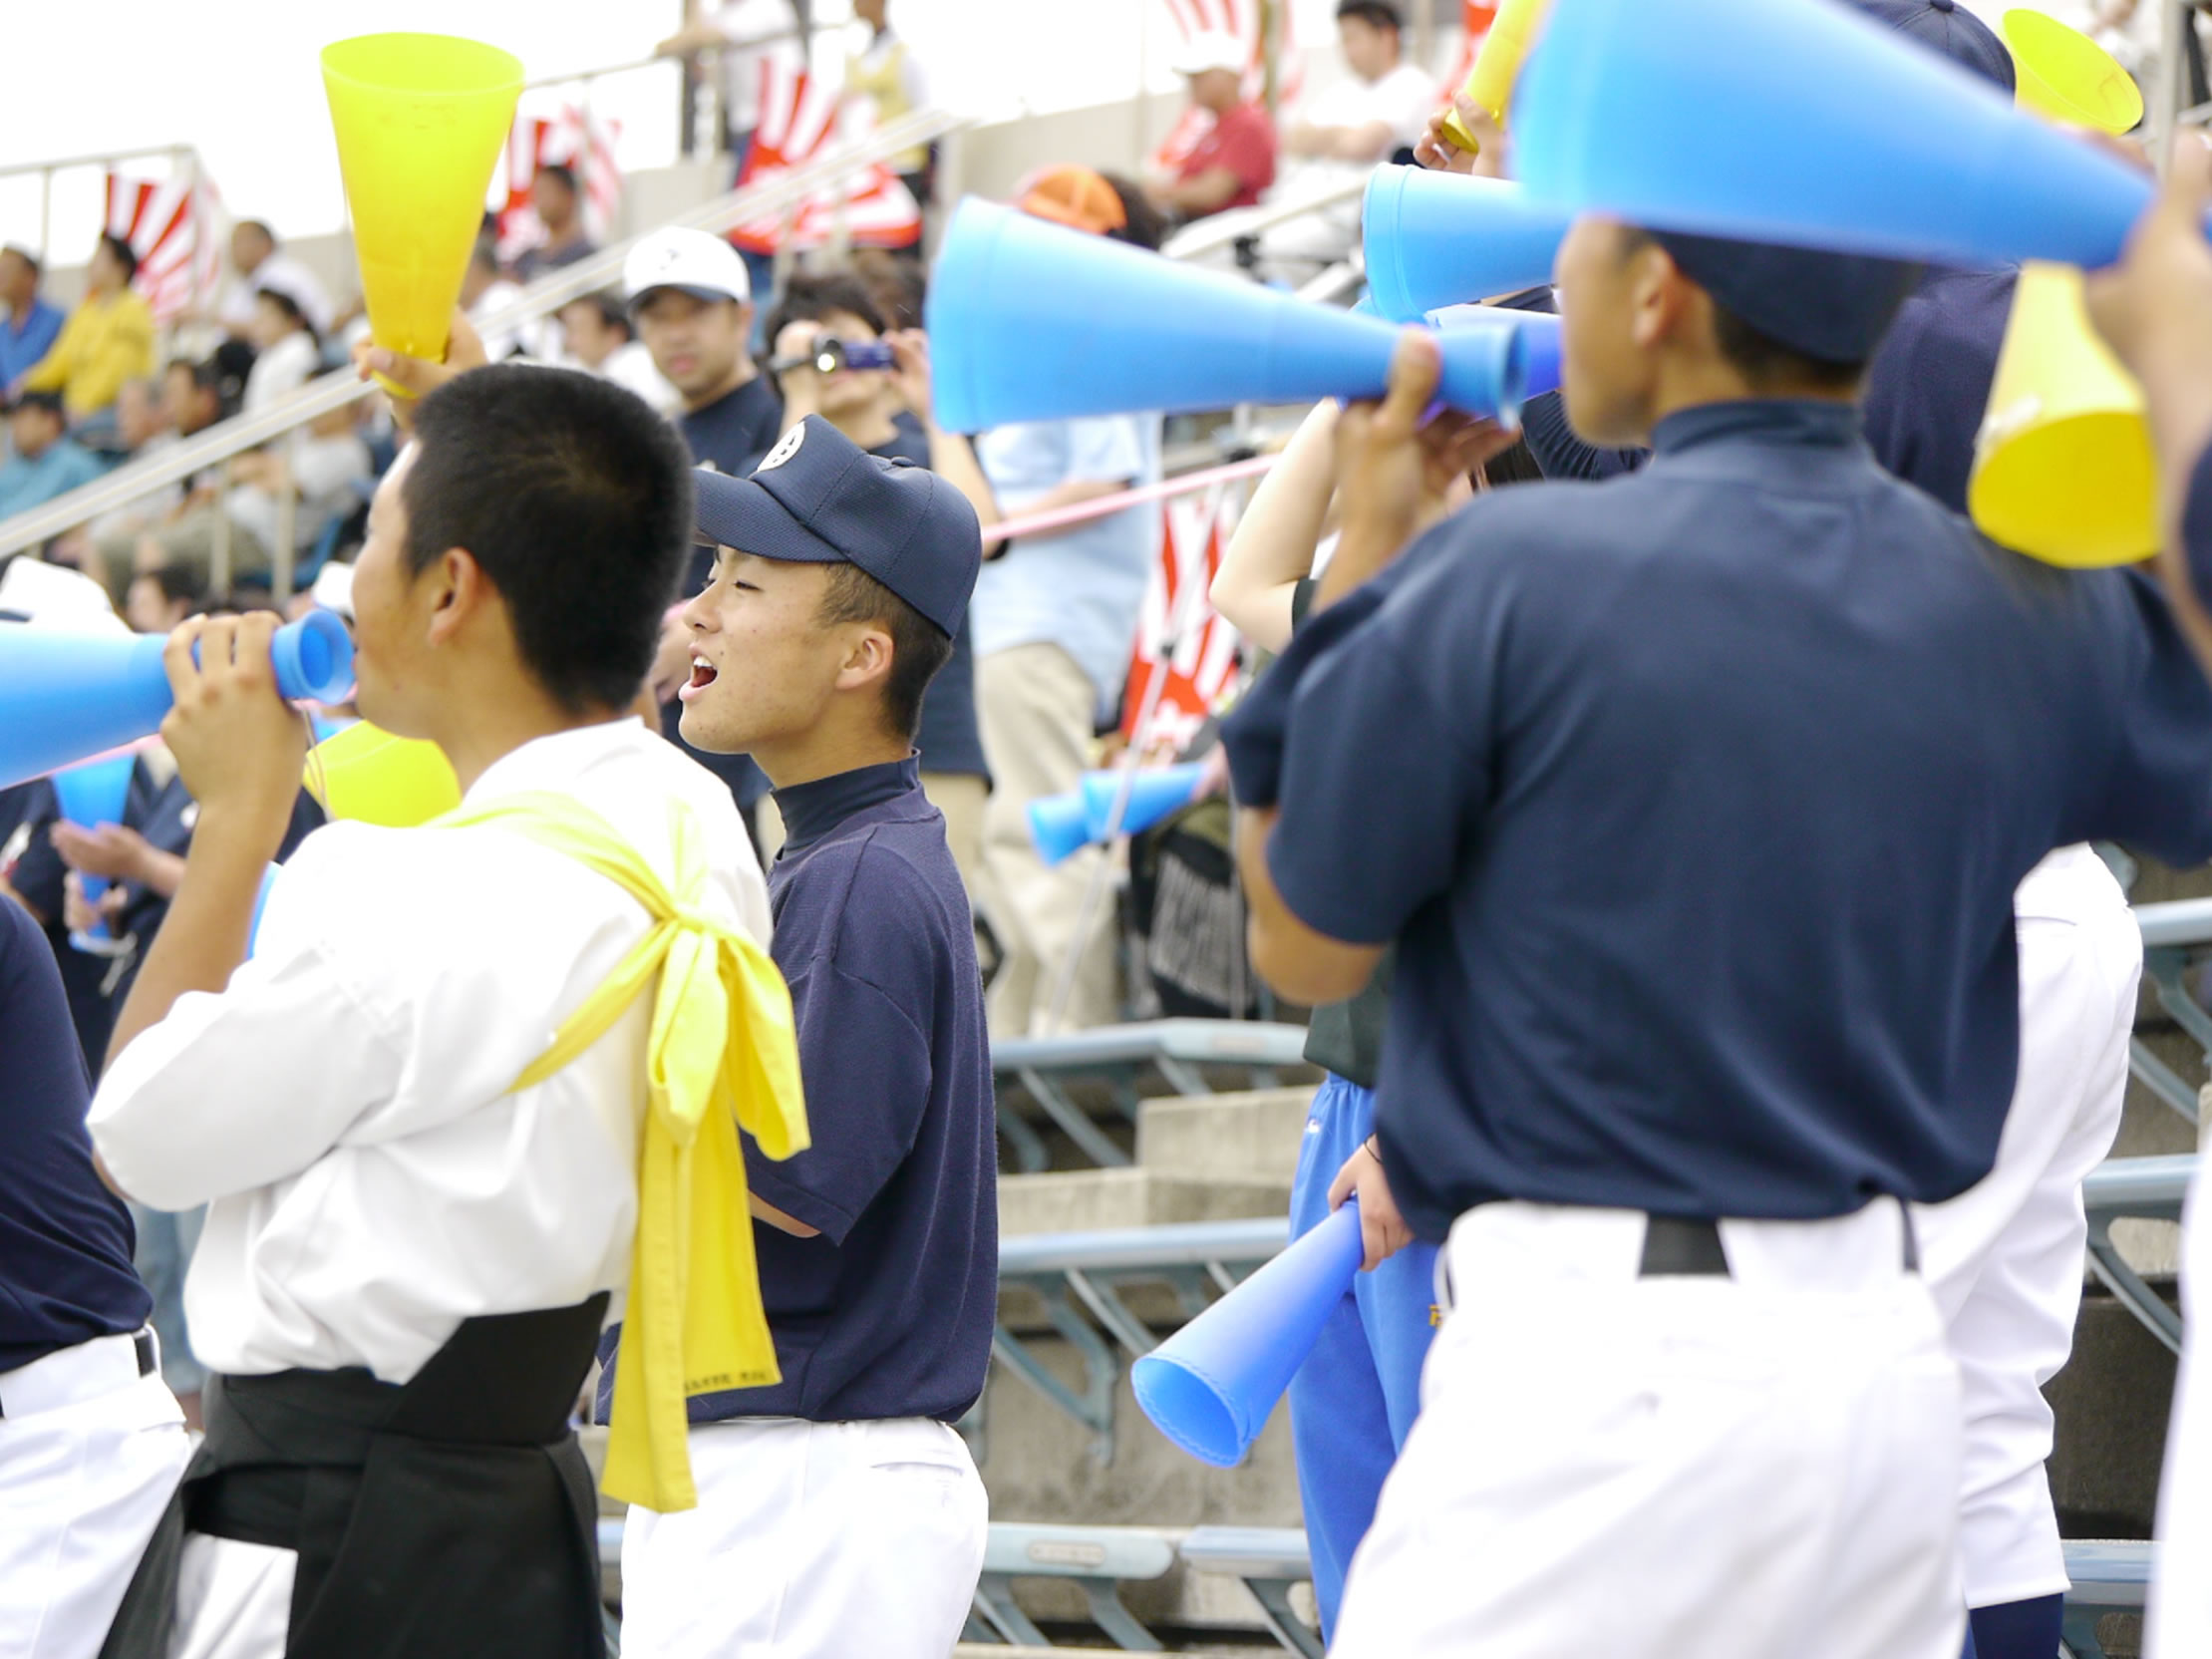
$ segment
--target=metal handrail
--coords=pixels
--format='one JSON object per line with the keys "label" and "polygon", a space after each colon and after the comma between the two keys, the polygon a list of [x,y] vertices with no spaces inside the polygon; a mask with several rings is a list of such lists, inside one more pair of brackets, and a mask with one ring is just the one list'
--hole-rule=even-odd
{"label": "metal handrail", "polygon": [[[31,547],[239,454],[263,446],[331,411],[372,395],[377,389],[349,367],[329,372],[266,409],[233,417],[154,456],[139,460],[27,512],[0,521],[0,556]],[[731,193],[670,219],[666,224],[722,232],[754,218],[792,206],[856,168],[883,161],[965,125],[968,119],[940,110],[914,112],[876,130],[863,141],[838,147],[811,165],[773,181]],[[640,236],[618,243],[535,281],[512,303],[486,316],[478,326],[486,335],[507,331],[552,313],[565,303],[618,282],[627,253]]]}
{"label": "metal handrail", "polygon": [[127,148],[73,157],[0,165],[0,178],[92,166],[102,166],[122,162],[158,156],[173,159],[196,155],[195,147],[187,144],[164,145]]}
{"label": "metal handrail", "polygon": [[1177,261],[1197,258],[1276,227],[1362,196],[1369,181],[1364,177],[1291,199],[1221,217],[1233,218],[1233,222],[1219,226],[1202,220],[1171,240],[1171,247],[1162,251]]}

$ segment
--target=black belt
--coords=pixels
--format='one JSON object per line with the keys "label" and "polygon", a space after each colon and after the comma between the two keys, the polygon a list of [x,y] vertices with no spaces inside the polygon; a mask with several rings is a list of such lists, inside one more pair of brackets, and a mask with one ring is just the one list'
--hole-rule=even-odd
{"label": "black belt", "polygon": [[[1731,1277],[1732,1273],[1716,1218],[1647,1215],[1646,1231],[1639,1264],[1639,1277],[1702,1276]],[[1907,1273],[1918,1273],[1919,1263],[1916,1235],[1909,1206],[1900,1202],[1903,1242],[1902,1266]]]}

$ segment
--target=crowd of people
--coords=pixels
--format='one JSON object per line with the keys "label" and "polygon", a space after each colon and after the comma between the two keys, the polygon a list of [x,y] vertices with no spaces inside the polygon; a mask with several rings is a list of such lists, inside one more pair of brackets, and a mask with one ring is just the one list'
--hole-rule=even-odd
{"label": "crowd of people", "polygon": [[[668,227],[632,244],[619,283],[522,330],[487,326],[532,280],[595,254],[567,166],[534,179],[535,240],[508,262],[486,221],[442,364],[377,349],[261,223],[239,224],[210,349],[158,366],[128,243],[104,237],[76,312],[45,305],[36,257],[0,250],[1,517],[349,366],[397,390],[0,564],[0,623],[164,635],[175,708],[93,823],[49,780],[0,791],[0,1121],[26,1156],[0,1161],[0,1433],[25,1450],[8,1500],[76,1531],[50,1572],[0,1581],[0,1632],[42,1659],[264,1659],[287,1651],[599,1653],[593,1484],[570,1426],[580,1398],[610,1435],[600,1490],[625,1501],[623,1643],[636,1655],[948,1655],[982,1569],[987,1499],[957,1423],[983,1392],[998,1301],[993,1041],[1114,1021],[1129,1005],[1108,849],[1042,858],[1026,809],[1075,787],[1116,727],[1161,517],[1114,499],[1163,476],[1161,419],[1133,413],[950,432],[936,422],[921,260],[878,253],[779,273],[708,232]],[[2172,498],[2160,570],[2055,576],[1980,539],[1962,509],[2011,278],[1578,220],[1548,285],[1492,303],[1561,313],[1565,382],[1506,427],[1437,409],[1435,351],[1410,335],[1380,402],[1314,408],[1245,511],[1211,596],[1269,665],[1199,747],[1231,788],[1252,967],[1310,1018],[1307,1057],[1322,1069],[1290,1202],[1294,1235],[1356,1203],[1365,1267],[1290,1388],[1293,1438],[1323,1631],[1333,1653],[2052,1655],[2067,1586],[2045,1461],[2081,1288],[2080,1180],[2115,1139],[2142,946],[2095,838],[2192,864],[2212,855],[2212,583],[2211,161],[2184,157],[2124,265],[2090,287],[2093,320],[2143,385]],[[1031,216],[1154,252],[1182,226],[1405,163],[1509,176],[1511,136],[1460,98],[1479,155],[1450,140],[1393,0],[1341,0],[1342,79],[1279,128],[1247,95],[1248,48],[1201,34],[1183,57],[1194,121],[1146,176],[1047,166],[1014,192]],[[460,804],[424,830],[334,822],[304,782],[312,745],[362,720],[442,752]],[[2212,1603],[2172,1563],[2212,1539],[2202,1353],[2184,1373],[2155,1659],[2212,1643]],[[271,577],[288,533],[294,612],[334,611],[356,640],[357,700],[304,719],[273,692]],[[2010,93],[2003,45],[1951,5],[1852,3]],[[805,23],[781,0],[739,0],[662,45],[742,64]],[[889,116],[927,101],[922,69],[874,0],[847,81]],[[1276,270],[1340,259],[1357,210],[1251,237]],[[931,157],[898,164],[927,200]]]}

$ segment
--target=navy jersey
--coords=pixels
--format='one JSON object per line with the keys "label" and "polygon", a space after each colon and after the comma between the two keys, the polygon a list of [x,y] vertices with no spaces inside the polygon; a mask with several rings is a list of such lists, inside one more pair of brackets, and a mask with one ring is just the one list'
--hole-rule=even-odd
{"label": "navy jersey", "polygon": [[151,1297],[133,1269],[134,1233],[127,1206],[97,1178],[86,1121],[90,1087],[51,949],[36,921],[16,903],[0,898],[0,1373],[18,1368],[65,1347],[141,1328],[151,1312]]}
{"label": "navy jersey", "polygon": [[1652,465],[1612,484],[1530,486],[1487,496],[1417,543],[1388,572],[1316,618],[1226,729],[1240,799],[1282,805],[1269,865],[1292,912],[1332,938],[1401,945],[1378,1114],[1390,1181],[1417,1232],[1437,1239],[1464,1208],[1500,1196],[1697,1215],[1810,1218],[1849,1212],[1877,1193],[1941,1201],[1988,1171],[2012,1090],[2019,1037],[2012,890],[2052,847],[2097,837],[2131,840],[2178,864],[2212,855],[2212,693],[2156,588],[2133,572],[2060,573],[1992,547],[1955,514],[1879,470],[1843,403],[1763,401],[1698,407],[1662,422]]}
{"label": "navy jersey", "polygon": [[776,792],[790,836],[770,873],[775,958],[790,986],[812,1146],[788,1161],[770,1161],[746,1138],[748,1178],[761,1199],[819,1231],[803,1239],[756,1221],[755,1238],[762,1287],[783,1379],[780,1385],[694,1399],[693,1421],[778,1414],[821,1421],[914,1417],[957,1420],[983,1392],[997,1304],[996,1127],[989,1053],[968,899],[945,842],[942,818],[922,794],[911,758]]}

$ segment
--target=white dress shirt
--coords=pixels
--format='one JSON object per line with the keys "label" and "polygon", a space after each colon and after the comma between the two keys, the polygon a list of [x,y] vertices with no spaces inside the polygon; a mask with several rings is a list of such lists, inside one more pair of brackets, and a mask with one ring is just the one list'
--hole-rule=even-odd
{"label": "white dress shirt", "polygon": [[[358,1366],[402,1384],[471,1316],[570,1305],[607,1289],[620,1316],[636,1219],[635,1157],[645,1097],[649,993],[573,1064],[537,1087],[509,1094],[509,1084],[547,1049],[555,1030],[646,932],[646,913],[622,888],[569,858],[498,828],[394,830],[341,822],[309,836],[273,886],[251,958],[219,994],[189,993],[111,1065],[90,1113],[96,1146],[121,1186],[164,1210],[210,1205],[184,1296],[195,1352],[214,1371],[235,1374]],[[672,875],[669,815],[681,803],[701,827],[711,873],[701,907],[767,943],[771,926],[765,880],[726,786],[633,718],[533,740],[490,766],[465,798],[474,807],[524,791],[566,792],[601,815],[666,878]]]}

